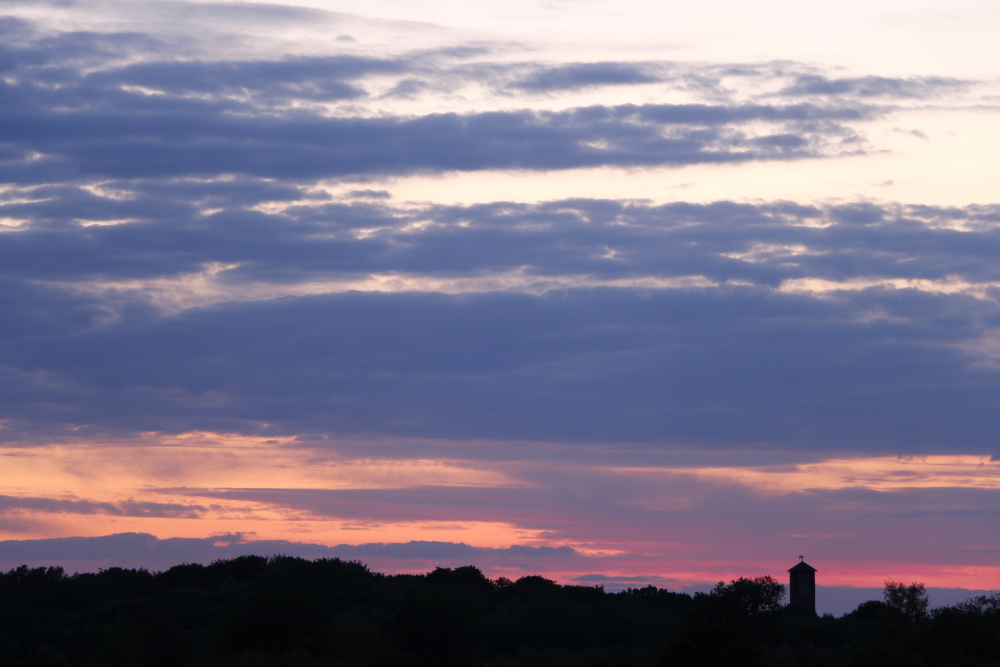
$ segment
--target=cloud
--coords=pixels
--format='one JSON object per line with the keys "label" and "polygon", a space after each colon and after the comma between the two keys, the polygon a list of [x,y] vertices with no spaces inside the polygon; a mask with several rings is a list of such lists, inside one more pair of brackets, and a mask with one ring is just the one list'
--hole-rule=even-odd
{"label": "cloud", "polygon": [[147,533],[120,533],[97,537],[73,537],[32,540],[0,540],[0,567],[12,568],[22,564],[61,565],[69,571],[93,571],[100,567],[123,566],[164,570],[177,564],[195,562],[206,564],[216,560],[233,558],[243,555],[282,555],[309,558],[336,558],[384,563],[390,567],[396,561],[393,571],[413,571],[413,566],[419,563],[427,571],[437,566],[424,564],[429,562],[451,567],[481,563],[487,566],[503,563],[517,568],[521,563],[542,565],[544,561],[554,559],[586,559],[567,547],[535,547],[515,545],[507,548],[473,547],[463,543],[412,541],[404,543],[377,543],[329,546],[282,540],[257,540],[242,534],[222,534],[205,538],[175,538],[159,539]]}
{"label": "cloud", "polygon": [[[198,562],[207,563],[213,560],[263,552],[251,549],[241,549],[242,535],[223,535],[207,538],[177,538],[159,539],[147,533],[122,533],[97,537],[71,537],[29,540],[0,540],[0,562],[14,567],[19,563],[31,564],[40,563],[56,565],[66,563],[65,568],[72,572],[75,564],[79,564],[85,571],[113,565],[132,567],[165,568],[185,562]],[[329,548],[316,545],[302,545],[304,550]],[[299,553],[284,552],[291,556]],[[267,546],[277,546],[271,542]]]}
{"label": "cloud", "polygon": [[[859,119],[869,112],[804,106],[727,108],[702,105],[658,105],[581,108],[563,112],[514,111],[467,114],[433,114],[417,118],[328,118],[299,112],[276,118],[235,115],[244,102],[212,102],[185,98],[162,101],[118,91],[106,96],[107,108],[43,111],[31,92],[11,91],[13,102],[0,116],[5,125],[0,138],[23,154],[0,163],[0,175],[8,182],[22,184],[91,178],[178,178],[236,174],[267,178],[315,180],[319,178],[433,171],[501,169],[553,170],[600,166],[656,166],[826,157],[859,150],[859,135],[840,123],[841,118]],[[758,120],[779,125],[758,135],[744,133],[740,125]],[[796,130],[796,124],[805,122],[813,125]]]}
{"label": "cloud", "polygon": [[222,97],[234,95],[252,95],[260,101],[272,104],[302,99],[315,101],[353,99],[364,95],[364,91],[345,82],[371,73],[400,71],[402,64],[397,61],[351,56],[330,56],[332,57],[288,58],[276,61],[182,62],[157,62],[133,64],[120,69],[108,70],[90,75],[87,81],[102,87],[139,86],[164,95],[206,95]]}
{"label": "cloud", "polygon": [[971,82],[959,79],[943,77],[915,77],[905,78],[872,76],[845,78],[833,78],[818,74],[799,74],[794,83],[782,89],[778,94],[792,96],[816,95],[839,96],[850,95],[866,98],[883,97],[897,99],[926,99],[967,88]]}
{"label": "cloud", "polygon": [[[45,7],[50,9],[46,17],[51,22],[59,24],[61,19],[71,24],[73,20],[80,22],[107,22],[117,26],[123,23],[140,26],[144,29],[163,32],[195,28],[200,33],[207,26],[225,26],[229,31],[238,33],[242,28],[267,26],[273,30],[283,27],[300,27],[305,23],[325,23],[344,15],[308,8],[276,3],[252,2],[235,5],[225,2],[193,2],[182,0],[159,0],[155,2],[133,2],[113,0],[97,4],[72,0],[10,0],[5,4],[12,9],[27,7],[34,9]],[[62,10],[66,13],[56,13],[50,10]]]}
{"label": "cloud", "polygon": [[670,578],[664,578],[657,575],[641,576],[629,576],[594,574],[588,574],[574,577],[573,581],[583,584],[596,585],[602,585],[604,588],[614,590],[614,589],[637,588],[647,585],[654,585],[662,588],[664,583],[668,583],[672,581]]}
{"label": "cloud", "polygon": [[[802,488],[776,492],[707,477],[711,464],[694,471],[649,465],[628,469],[616,468],[614,449],[605,448],[602,464],[584,465],[573,459],[573,447],[566,446],[561,459],[536,460],[503,466],[522,483],[505,487],[443,486],[367,489],[166,489],[167,493],[211,503],[236,503],[278,508],[305,521],[341,521],[353,527],[374,530],[383,525],[406,525],[415,534],[427,518],[455,526],[474,522],[511,527],[537,535],[537,539],[607,559],[605,567],[621,572],[654,571],[718,578],[712,571],[734,567],[734,563],[764,561],[779,551],[813,553],[823,562],[828,582],[872,582],[924,568],[941,569],[945,576],[949,562],[960,562],[971,568],[992,567],[991,554],[997,540],[982,538],[982,521],[993,514],[998,492],[995,488],[964,488],[959,480],[948,486],[922,488],[918,479],[888,490],[846,481],[836,488]],[[568,549],[524,553],[564,558],[576,557]],[[357,557],[383,557],[395,552],[365,547]],[[672,554],[672,571],[658,562],[665,549]],[[422,550],[399,550],[400,557],[424,558]],[[549,569],[565,572],[570,564],[561,561]],[[512,548],[510,557],[524,555]],[[928,543],[927,534],[940,537]]]}
{"label": "cloud", "polygon": [[[25,429],[90,428],[103,432],[212,430],[253,433],[263,421],[281,433],[374,433],[406,437],[697,443],[703,446],[789,446],[884,452],[993,451],[997,316],[997,207],[931,208],[860,202],[819,207],[784,203],[649,204],[600,200],[448,206],[394,206],[381,197],[335,202],[289,185],[238,179],[221,182],[107,183],[107,194],[74,187],[42,187],[16,194],[0,213],[25,219],[24,227],[0,235],[6,310],[0,359],[8,437]],[[73,212],[92,218],[135,217],[136,223],[84,226],[65,220]],[[263,199],[296,202],[275,213],[245,210]],[[195,211],[204,204],[224,207],[207,215]]]}
{"label": "cloud", "polygon": [[[178,56],[176,41],[155,34],[80,32],[52,34],[19,19],[5,24],[11,38],[1,59],[11,73],[2,84],[0,179],[30,188],[57,183],[83,185],[111,179],[153,184],[166,180],[240,177],[304,185],[321,179],[461,171],[511,169],[546,171],[609,166],[626,168],[821,158],[860,154],[872,148],[857,126],[894,110],[877,106],[880,97],[944,94],[961,83],[946,79],[830,78],[790,62],[781,67],[758,64],[720,67],[689,64],[601,62],[559,64],[506,62],[489,48],[471,45],[375,57],[353,53],[227,59],[189,50]],[[594,85],[631,85],[658,80],[703,100],[682,104],[609,104],[571,107],[560,110],[501,108],[428,113],[394,112],[375,100],[395,96],[436,98],[469,88],[569,91]],[[783,91],[827,91],[807,102],[774,103],[774,97],[735,95],[721,81],[736,76],[743,84],[765,88],[794,79]],[[233,7],[198,4],[197,12],[229,12]],[[304,18],[291,8],[276,8],[296,21]]]}
{"label": "cloud", "polygon": [[514,87],[537,92],[541,91],[575,89],[611,85],[627,85],[657,82],[663,80],[650,65],[609,62],[596,62],[594,63],[576,63],[540,69],[513,83]]}
{"label": "cloud", "polygon": [[85,500],[0,495],[0,513],[8,513],[14,510],[24,510],[47,513],[92,514],[102,514],[116,516],[146,517],[196,518],[206,508],[202,506],[171,503],[160,503],[131,499],[115,502],[97,502]]}
{"label": "cloud", "polygon": [[[451,541],[424,540],[327,546],[229,533],[202,539],[157,540],[147,535],[0,542],[0,563],[13,567],[23,562],[90,562],[89,567],[108,567],[108,554],[115,554],[115,562],[161,568],[191,559],[202,562],[249,553],[356,559],[393,571],[425,571],[437,566],[481,565],[495,572],[552,573],[575,577],[604,572],[604,582],[635,586],[634,572],[663,573],[651,584],[671,587],[668,578],[680,581],[711,581],[755,574],[778,553],[810,553],[826,584],[874,585],[888,578],[932,577],[955,580],[963,568],[971,572],[993,567],[991,540],[983,541],[982,512],[996,507],[996,490],[950,488],[902,488],[892,491],[851,488],[794,491],[775,495],[653,470],[624,471],[552,462],[546,465],[522,465],[522,473],[533,486],[487,490],[470,487],[360,490],[244,489],[219,490],[188,489],[189,497],[210,498],[221,504],[234,499],[282,508],[282,516],[296,516],[303,527],[320,515],[348,521],[354,531],[364,526],[373,531],[381,522],[404,523],[414,535],[427,517],[458,526],[471,515],[480,523],[502,522],[522,531],[541,531],[545,544],[479,547]],[[771,564],[766,573],[781,575],[786,564]],[[926,534],[938,535],[938,540],[926,541]]]}
{"label": "cloud", "polygon": [[[718,283],[735,281],[771,287],[796,279],[909,281],[955,279],[978,285],[998,279],[992,257],[998,245],[993,225],[997,207],[973,207],[949,210],[858,202],[821,208],[778,202],[754,205],[729,202],[651,206],[636,202],[585,199],[527,204],[504,202],[467,206],[389,206],[383,196],[366,195],[353,202],[333,201],[300,188],[247,179],[214,182],[182,181],[151,185],[112,181],[103,185],[114,192],[102,195],[74,187],[31,189],[11,196],[22,200],[0,205],[0,214],[23,221],[21,228],[0,238],[0,251],[8,277],[53,281],[103,278],[110,286],[117,280],[188,275],[215,263],[222,267],[217,276],[232,290],[245,283],[277,281],[283,284],[386,273],[414,276],[479,276],[520,270],[540,281],[567,276],[605,280],[699,277]],[[276,214],[247,209],[265,202],[285,203],[285,210]],[[74,222],[114,222],[126,218],[134,223],[82,227]],[[55,252],[65,256],[62,262],[47,261]]]}
{"label": "cloud", "polygon": [[[519,77],[521,87],[556,90],[598,84],[633,84],[655,79],[655,65],[606,62],[550,66],[460,62],[473,55],[490,56],[484,48],[440,49],[380,57],[346,54],[229,60],[208,58],[198,54],[177,58],[171,42],[149,34],[80,32],[50,36],[18,21],[6,23],[6,32],[15,35],[2,59],[10,75],[0,84],[4,104],[0,116],[0,139],[7,154],[0,161],[0,179],[30,186],[92,182],[109,179],[146,180],[239,176],[305,182],[329,178],[497,169],[556,170],[604,166],[631,167],[821,158],[864,152],[867,142],[853,124],[883,115],[887,110],[851,99],[788,104],[746,102],[583,106],[558,111],[522,108],[412,114],[359,106],[376,91],[412,98],[487,81],[502,87]],[[676,77],[691,89],[717,95],[718,75],[678,70]]]}
{"label": "cloud", "polygon": [[569,547],[532,546],[514,545],[504,548],[495,548],[473,547],[463,543],[419,541],[412,541],[405,543],[372,543],[356,545],[340,545],[331,548],[342,558],[362,559],[374,557],[387,557],[403,559],[446,559],[450,561],[465,559],[472,563],[479,559],[491,559],[497,557],[523,559],[545,559],[575,557],[581,556],[578,552]]}

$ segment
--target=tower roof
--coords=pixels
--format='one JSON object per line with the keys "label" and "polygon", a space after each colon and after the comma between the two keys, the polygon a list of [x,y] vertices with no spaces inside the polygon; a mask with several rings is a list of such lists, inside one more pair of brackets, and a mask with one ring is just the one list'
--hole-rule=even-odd
{"label": "tower roof", "polygon": [[817,570],[809,565],[803,561],[801,561],[787,571],[792,572],[800,572],[804,571],[809,572],[816,572]]}

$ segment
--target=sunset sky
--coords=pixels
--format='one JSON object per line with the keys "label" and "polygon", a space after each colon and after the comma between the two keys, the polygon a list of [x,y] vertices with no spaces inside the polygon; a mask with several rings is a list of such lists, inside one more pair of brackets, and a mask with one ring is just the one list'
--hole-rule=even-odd
{"label": "sunset sky", "polygon": [[491,577],[542,574],[566,584],[655,585],[676,590],[740,576],[784,575],[802,553],[826,586],[880,587],[887,578],[942,588],[1000,590],[1000,7],[995,0],[846,0],[837,3],[601,0],[513,0],[496,4],[448,0],[278,0],[267,3],[136,0],[0,0],[0,566],[59,564],[72,572],[118,565],[156,569],[250,553],[356,558],[385,573],[475,564]]}

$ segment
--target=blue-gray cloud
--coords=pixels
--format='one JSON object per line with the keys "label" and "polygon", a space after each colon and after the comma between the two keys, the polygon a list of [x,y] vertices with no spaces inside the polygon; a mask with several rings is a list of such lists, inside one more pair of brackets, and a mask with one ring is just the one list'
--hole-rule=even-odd
{"label": "blue-gray cloud", "polygon": [[[812,105],[765,106],[657,105],[579,108],[563,112],[516,111],[469,114],[434,114],[417,118],[330,118],[298,112],[278,117],[235,115],[244,102],[173,99],[163,102],[117,90],[101,96],[97,106],[53,110],[62,100],[40,100],[36,97],[63,97],[4,84],[11,103],[0,112],[0,140],[9,148],[8,158],[0,163],[0,178],[7,182],[24,184],[100,178],[178,178],[237,174],[269,178],[314,180],[328,177],[461,170],[506,169],[553,170],[600,166],[664,166],[705,163],[814,158],[857,152],[864,146],[859,135],[843,123],[872,116],[873,110],[862,108],[825,108]],[[774,131],[759,136],[743,133],[740,125],[757,121],[778,124]]]}
{"label": "blue-gray cloud", "polygon": [[[527,295],[466,296],[353,294],[205,308],[165,320],[141,318],[64,337],[10,339],[3,349],[5,418],[43,426],[88,424],[113,430],[253,430],[263,420],[284,431],[375,433],[387,435],[647,442],[778,443],[891,451],[992,450],[997,423],[991,407],[998,398],[994,370],[978,367],[956,345],[983,332],[979,317],[996,320],[996,312],[973,301],[962,318],[953,311],[964,299],[875,289],[832,307],[805,296],[781,296],[751,288],[671,291],[571,290],[539,297]],[[891,316],[871,322],[857,319],[867,309],[885,309]]]}
{"label": "blue-gray cloud", "polygon": [[[0,33],[11,38],[0,53],[0,66],[8,75],[0,85],[0,180],[27,186],[108,179],[164,179],[237,175],[304,182],[325,178],[461,170],[506,169],[549,170],[601,166],[662,166],[720,162],[819,158],[864,151],[865,139],[851,124],[881,115],[883,109],[850,97],[805,103],[713,103],[594,106],[559,111],[518,110],[401,116],[329,112],[309,106],[367,99],[370,76],[398,76],[395,95],[418,95],[454,81],[469,82],[484,77],[495,85],[539,90],[654,80],[657,66],[609,62],[566,65],[455,64],[484,49],[442,50],[375,58],[350,55],[230,61],[189,57],[178,60],[160,38],[138,34],[68,33],[55,36],[35,31],[30,23],[14,19],[0,24]],[[719,82],[711,76],[680,72],[676,77],[713,94]]]}
{"label": "blue-gray cloud", "polygon": [[99,502],[86,500],[39,497],[28,497],[0,495],[0,513],[6,513],[15,510],[28,510],[47,513],[70,514],[99,514],[116,516],[174,518],[195,518],[207,508],[197,505],[130,500],[114,502]]}
{"label": "blue-gray cloud", "polygon": [[970,82],[961,79],[942,77],[911,77],[907,78],[871,76],[842,78],[834,78],[819,74],[801,74],[795,77],[794,83],[782,89],[779,94],[786,95],[802,95],[855,96],[863,98],[883,97],[890,98],[909,98],[924,99],[960,90],[969,86]]}
{"label": "blue-gray cloud", "polygon": [[174,538],[160,539],[145,533],[121,533],[103,536],[0,541],[0,567],[15,567],[21,564],[61,565],[69,571],[91,571],[112,565],[163,570],[181,563],[209,563],[215,560],[233,558],[243,555],[280,555],[310,558],[340,558],[346,560],[361,560],[386,564],[397,561],[396,567],[410,567],[429,562],[447,566],[457,566],[477,563],[515,565],[523,562],[528,567],[542,567],[544,561],[558,558],[564,561],[587,558],[569,547],[538,547],[515,545],[505,548],[474,547],[463,543],[420,541],[401,543],[373,543],[329,546],[283,540],[252,540],[241,534],[225,534],[204,538]]}
{"label": "blue-gray cloud", "polygon": [[638,63],[596,62],[598,63],[578,63],[540,68],[513,83],[513,87],[534,91],[560,90],[584,88],[599,86],[651,83],[663,80],[656,68],[646,64]]}
{"label": "blue-gray cloud", "polygon": [[[12,203],[0,203],[0,214],[25,221],[25,229],[0,236],[0,253],[6,277],[33,280],[125,279],[179,276],[211,263],[239,264],[223,277],[231,285],[260,280],[286,282],[398,272],[441,277],[472,276],[521,268],[539,278],[581,275],[610,280],[644,276],[671,277],[696,275],[720,282],[742,281],[773,288],[790,279],[818,278],[836,281],[848,278],[938,280],[954,276],[976,283],[1000,279],[994,258],[1000,249],[995,223],[1000,211],[994,206],[973,206],[961,209],[880,205],[867,202],[820,207],[779,202],[755,205],[726,202],[650,206],[642,203],[583,199],[530,204],[502,202],[469,206],[395,207],[380,193],[360,193],[356,201],[333,201],[300,188],[248,179],[213,183],[175,181],[164,184],[107,183],[118,195],[101,197],[79,187],[44,187],[11,192]],[[302,202],[272,215],[247,209],[263,202]],[[84,227],[75,220],[98,222],[132,219],[132,224]],[[435,223],[418,234],[409,226],[420,221]],[[966,232],[941,226],[959,223],[969,228]],[[200,207],[217,208],[206,216]],[[361,239],[355,230],[371,230]]]}
{"label": "blue-gray cloud", "polygon": [[333,57],[290,58],[274,61],[201,62],[197,61],[141,63],[89,75],[84,82],[99,87],[106,87],[127,85],[144,87],[169,95],[198,94],[216,96],[253,94],[260,100],[274,103],[293,99],[322,100],[351,99],[364,96],[364,91],[347,82],[367,74],[400,71],[404,67],[399,61],[348,56]]}
{"label": "blue-gray cloud", "polygon": [[[205,429],[293,433],[638,443],[649,448],[680,442],[705,447],[768,446],[925,451],[995,448],[996,361],[990,351],[997,323],[998,207],[935,208],[866,202],[814,207],[791,202],[670,204],[582,199],[538,203],[500,202],[467,206],[399,205],[375,186],[337,198],[316,187],[319,179],[482,169],[540,170],[819,158],[866,150],[857,124],[886,113],[879,99],[931,95],[959,84],[939,79],[826,78],[796,65],[717,68],[644,63],[494,64],[483,47],[384,56],[294,57],[238,61],[172,56],[169,44],[147,34],[46,33],[27,21],[0,21],[0,99],[0,219],[15,222],[0,237],[0,438],[28,442],[62,433],[122,435],[138,431]],[[493,89],[555,93],[587,86],[679,80],[711,102],[597,105],[553,111],[529,110],[402,115],[317,111],[307,103],[364,102],[374,76],[434,85],[481,75]],[[723,75],[796,82],[784,92],[812,98],[719,102]],[[232,294],[169,313],[154,299],[207,268],[216,271],[215,289]],[[299,284],[364,280],[374,275],[413,281],[410,292],[303,294]],[[785,288],[807,281],[865,281],[870,286],[818,296]],[[889,281],[971,283],[959,291],[894,288]],[[484,281],[461,294],[437,293],[429,280]],[[282,299],[264,299],[250,288],[261,285],[286,290]]]}
{"label": "blue-gray cloud", "polygon": [[[0,235],[5,280],[0,369],[7,440],[62,427],[116,433],[200,428],[253,432],[263,420],[282,432],[351,433],[430,437],[697,443],[707,447],[734,443],[919,452],[954,450],[995,451],[997,372],[990,345],[1000,314],[993,298],[998,240],[996,207],[941,209],[860,203],[822,208],[783,203],[648,206],[640,203],[590,200],[449,207],[397,208],[383,198],[331,203],[320,200],[270,215],[238,208],[203,216],[185,201],[186,185],[175,183],[165,192],[137,188],[135,197],[107,201],[75,188],[38,189],[49,198],[8,207],[36,224]],[[210,264],[237,265],[220,278],[237,295],[245,283],[287,284],[401,273],[418,278],[475,278],[518,271],[528,281],[566,281],[545,293],[474,291],[458,295],[424,292],[335,294],[224,302],[164,317],[139,289],[74,292],[86,282],[180,277]],[[872,286],[833,292],[826,297],[776,289],[794,280],[868,281]],[[123,205],[144,222],[84,228],[64,219],[76,205],[90,216],[121,217]],[[978,292],[893,288],[890,281],[968,281]],[[234,181],[219,189],[218,202],[256,200],[252,188]],[[643,285],[642,280],[691,277],[709,281],[705,286],[667,289]],[[302,192],[275,186],[269,195],[278,199]],[[962,222],[966,231],[950,230],[942,221]],[[408,226],[418,221],[433,223],[417,233]],[[351,230],[380,228],[360,239]]]}

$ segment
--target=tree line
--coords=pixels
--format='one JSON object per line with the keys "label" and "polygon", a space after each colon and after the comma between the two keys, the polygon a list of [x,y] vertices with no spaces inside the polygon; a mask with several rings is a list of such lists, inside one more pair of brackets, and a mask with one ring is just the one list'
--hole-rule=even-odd
{"label": "tree line", "polygon": [[372,572],[362,563],[337,559],[308,560],[285,556],[244,556],[207,565],[181,564],[162,572],[119,568],[69,575],[60,567],[18,567],[0,575],[0,667],[89,665],[98,666],[355,666],[612,667],[824,665],[889,666],[952,665],[970,667],[1000,664],[1000,594],[975,598],[954,606],[929,609],[922,585],[887,582],[884,601],[869,601],[842,617],[821,616],[783,605],[785,587],[770,577],[739,578],[693,596],[649,586],[608,593],[598,586],[560,585],[541,576],[491,580],[475,567],[438,568],[424,575],[388,575]]}

